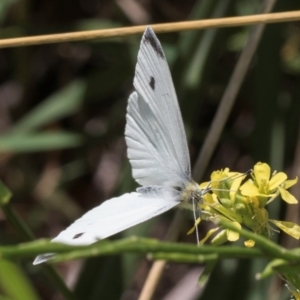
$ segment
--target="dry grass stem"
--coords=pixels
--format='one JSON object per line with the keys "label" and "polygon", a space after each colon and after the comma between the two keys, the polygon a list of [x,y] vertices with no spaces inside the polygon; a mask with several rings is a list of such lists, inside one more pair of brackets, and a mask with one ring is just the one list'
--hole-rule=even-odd
{"label": "dry grass stem", "polygon": [[[150,24],[156,33],[169,32],[173,32],[204,29],[222,27],[228,27],[243,26],[257,24],[261,24],[285,22],[296,21],[300,20],[300,11],[292,11],[288,12],[267,14],[261,14],[238,17],[231,17],[203,20],[180,22],[157,24]],[[35,36],[4,39],[0,41],[0,48],[19,47],[33,45],[79,41],[97,39],[101,39],[121,37],[143,33],[145,29],[145,25],[140,26],[136,26],[117,28],[96,30],[77,32],[55,34]]]}

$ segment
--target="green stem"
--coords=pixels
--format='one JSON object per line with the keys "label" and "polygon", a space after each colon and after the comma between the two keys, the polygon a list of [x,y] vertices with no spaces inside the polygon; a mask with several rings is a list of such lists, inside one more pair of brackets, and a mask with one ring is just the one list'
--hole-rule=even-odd
{"label": "green stem", "polygon": [[165,242],[152,239],[133,237],[128,238],[115,241],[109,241],[105,240],[88,246],[71,246],[55,243],[50,243],[49,241],[43,240],[20,244],[15,246],[6,246],[0,247],[0,255],[7,258],[35,256],[39,254],[48,253],[58,253],[53,260],[55,262],[104,255],[111,255],[123,253],[138,253],[142,254],[155,253],[175,253],[201,255],[206,255],[215,254],[222,258],[246,258],[265,257],[264,253],[259,249],[233,246],[198,246],[194,244],[186,244]]}
{"label": "green stem", "polygon": [[204,255],[200,254],[197,255],[193,254],[173,253],[163,253],[159,252],[146,256],[150,259],[157,260],[163,260],[175,262],[180,263],[205,263],[213,261],[216,261],[219,257],[218,255],[214,253],[212,254],[208,254]]}
{"label": "green stem", "polygon": [[299,251],[294,251],[296,250],[291,251],[279,246],[270,240],[262,236],[247,230],[241,229],[239,229],[232,224],[232,223],[225,221],[220,221],[219,224],[221,226],[232,231],[237,232],[242,236],[248,239],[254,240],[257,246],[261,248],[263,252],[264,252],[268,255],[274,258],[281,258],[287,260],[292,260],[299,261],[300,256],[299,255]]}

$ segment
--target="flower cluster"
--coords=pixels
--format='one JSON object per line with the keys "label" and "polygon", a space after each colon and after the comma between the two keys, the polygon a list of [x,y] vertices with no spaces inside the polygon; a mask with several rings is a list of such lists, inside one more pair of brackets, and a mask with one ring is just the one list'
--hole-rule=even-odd
{"label": "flower cluster", "polygon": [[[247,174],[235,172],[230,172],[229,169],[213,172],[211,176],[211,181],[200,185],[202,188],[210,186],[213,193],[207,193],[203,198],[203,202],[200,204],[202,212],[201,219],[212,220],[212,221],[225,220],[233,223],[238,228],[244,226],[256,233],[270,238],[273,224],[286,233],[297,239],[300,239],[300,226],[292,222],[281,221],[269,219],[268,211],[266,210],[266,206],[273,201],[280,195],[283,200],[289,204],[296,204],[297,200],[287,189],[296,184],[298,179],[288,180],[286,174],[282,172],[272,172],[268,164],[259,162],[254,167],[250,174],[250,179],[246,180]],[[235,241],[239,239],[239,234],[235,232],[217,227],[209,231],[200,243],[202,244],[212,235],[217,231],[221,231],[212,239],[212,244],[221,244],[227,241]],[[253,240],[245,241],[245,246],[249,247],[253,247],[255,243]],[[190,230],[189,234],[196,228],[195,227]],[[200,222],[199,218],[196,223]]]}

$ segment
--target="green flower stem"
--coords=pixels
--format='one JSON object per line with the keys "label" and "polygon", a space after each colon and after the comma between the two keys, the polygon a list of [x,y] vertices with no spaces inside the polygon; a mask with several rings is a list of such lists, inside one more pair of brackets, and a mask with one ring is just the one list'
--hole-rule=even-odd
{"label": "green flower stem", "polygon": [[150,259],[157,260],[163,260],[175,262],[180,263],[205,263],[213,261],[216,261],[219,257],[220,256],[214,253],[205,255],[201,254],[196,255],[194,254],[172,253],[163,253],[159,252],[146,256]]}
{"label": "green flower stem", "polygon": [[269,263],[262,272],[257,274],[256,277],[257,280],[265,279],[265,278],[269,277],[275,273],[275,268],[282,265],[287,265],[288,263],[287,261],[280,259],[275,259]]}
{"label": "green flower stem", "polygon": [[[23,239],[28,240],[34,240],[35,238],[32,232],[23,220],[18,214],[12,207],[9,203],[4,203],[1,207],[7,219],[15,228],[17,232],[21,235]],[[48,277],[53,283],[61,293],[64,297],[64,298],[68,300],[72,300],[76,299],[72,292],[68,288],[65,283],[53,267],[49,265],[44,265],[43,268],[44,271]],[[7,248],[21,248],[17,245],[15,246],[10,246]],[[0,258],[4,255],[0,249]],[[6,247],[0,247],[1,249]],[[31,242],[34,243],[36,242]]]}
{"label": "green flower stem", "polygon": [[220,220],[219,225],[225,228],[238,233],[242,236],[248,239],[254,240],[257,246],[262,249],[262,251],[266,253],[269,256],[275,258],[280,258],[291,261],[295,260],[296,261],[300,261],[300,252],[295,250],[291,251],[279,246],[270,240],[260,235],[254,233],[247,230],[241,229],[239,229],[232,224],[232,223],[225,221],[221,221]]}
{"label": "green flower stem", "polygon": [[130,238],[112,242],[101,243],[89,246],[85,249],[80,249],[71,253],[58,255],[53,261],[57,262],[72,259],[76,259],[94,256],[117,254],[126,252],[135,253],[142,253],[144,254],[160,252],[171,253],[181,253],[186,255],[189,254],[206,255],[214,253],[223,258],[244,257],[262,257],[262,252],[255,249],[247,249],[244,247],[225,247],[203,246],[199,247],[194,244],[184,244],[165,242],[152,239],[132,237]]}
{"label": "green flower stem", "polygon": [[[262,273],[258,274],[257,273],[256,279],[261,280],[259,279],[264,279],[274,274],[275,273],[279,274],[280,277],[287,282],[287,285],[289,289],[295,290],[299,291],[300,289],[299,266],[300,267],[299,263],[291,263],[287,261],[280,259],[275,259],[269,263],[265,268]],[[296,293],[299,295],[299,292]]]}
{"label": "green flower stem", "polygon": [[52,261],[56,262],[68,260],[85,258],[94,256],[120,254],[121,253],[138,253],[142,254],[155,253],[175,253],[201,255],[209,255],[213,254],[217,255],[221,258],[246,258],[265,257],[264,253],[259,249],[255,248],[251,248],[231,246],[198,246],[194,244],[184,244],[164,242],[153,239],[134,237],[114,241],[105,240],[88,246],[71,246],[55,243],[51,243],[46,240],[42,240],[21,244],[14,246],[6,246],[0,247],[0,255],[6,258],[10,258],[34,256],[44,253],[58,253]]}

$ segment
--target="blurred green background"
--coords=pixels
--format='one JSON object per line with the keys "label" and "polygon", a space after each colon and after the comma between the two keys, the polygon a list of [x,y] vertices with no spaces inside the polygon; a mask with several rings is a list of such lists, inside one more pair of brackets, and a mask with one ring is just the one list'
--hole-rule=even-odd
{"label": "blurred green background", "polygon": [[[53,237],[83,213],[105,200],[136,188],[126,154],[124,131],[127,99],[131,92],[137,53],[141,36],[124,38],[44,45],[0,50],[0,176],[13,194],[12,205],[38,237]],[[227,167],[236,171],[246,172],[258,161],[268,162],[273,169],[286,171],[291,177],[299,176],[300,156],[299,123],[300,112],[300,22],[268,24],[217,148],[210,163],[204,179],[208,181],[211,171]],[[98,0],[0,0],[0,37],[4,38],[85,30],[218,17],[247,15],[256,13],[262,0],[193,0],[183,1],[151,0],[145,1],[123,0],[110,1]],[[249,26],[158,35],[167,56],[181,108],[189,143],[192,163],[195,161],[219,103],[249,33]],[[290,295],[278,278],[255,282],[255,274],[264,268],[266,261],[228,260],[219,263],[204,290],[195,288],[202,266],[179,264],[168,264],[153,299],[177,300],[182,299],[245,299],[249,300],[272,299],[290,299]],[[125,255],[59,264],[57,268],[68,285],[80,299],[119,299],[126,300],[137,299],[151,265],[145,258],[132,255]],[[31,260],[0,263],[0,299],[64,299],[38,266],[33,266]],[[172,211],[113,237],[117,238],[133,234],[164,239],[174,212]],[[0,210],[0,245],[13,244],[24,241],[6,220],[4,215]],[[294,206],[289,210],[279,204],[270,205],[270,215],[277,219],[285,219],[299,223],[299,206]],[[299,0],[279,0],[273,11],[300,10]],[[185,236],[192,223],[192,214],[187,212],[180,241],[195,242],[195,236]],[[273,238],[286,247],[295,247],[298,243],[276,233]],[[200,226],[200,235],[205,234],[208,224]],[[299,200],[300,190],[296,186],[293,192]]]}

